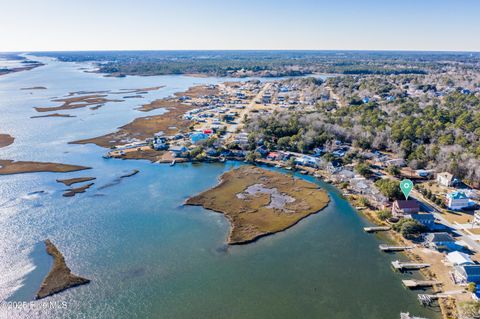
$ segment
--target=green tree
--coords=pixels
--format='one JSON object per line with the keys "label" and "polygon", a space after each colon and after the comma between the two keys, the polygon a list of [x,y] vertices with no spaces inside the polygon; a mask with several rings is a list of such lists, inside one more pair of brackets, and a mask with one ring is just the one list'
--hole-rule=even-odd
{"label": "green tree", "polygon": [[403,195],[399,186],[399,184],[397,181],[389,179],[381,179],[377,181],[376,180],[375,184],[383,195],[387,197],[388,199],[392,201],[398,199],[402,199]]}
{"label": "green tree", "polygon": [[395,176],[395,177],[400,175],[400,168],[398,166],[392,165],[387,168],[387,173],[388,173],[393,176]]}
{"label": "green tree", "polygon": [[365,163],[364,163],[357,165],[356,170],[359,174],[365,177],[370,177],[372,174],[372,172],[369,165]]}
{"label": "green tree", "polygon": [[377,210],[377,215],[379,219],[384,220],[384,221],[387,220],[392,217],[392,214],[390,210],[379,210],[378,212]]}

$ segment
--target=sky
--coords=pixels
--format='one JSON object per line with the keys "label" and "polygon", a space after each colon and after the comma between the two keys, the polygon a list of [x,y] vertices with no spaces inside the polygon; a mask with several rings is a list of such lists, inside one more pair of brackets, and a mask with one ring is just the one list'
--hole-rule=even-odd
{"label": "sky", "polygon": [[120,0],[0,0],[0,51],[101,50],[263,50],[274,49],[287,50],[403,50],[480,51],[480,1],[476,0],[267,0],[139,0],[132,1]]}

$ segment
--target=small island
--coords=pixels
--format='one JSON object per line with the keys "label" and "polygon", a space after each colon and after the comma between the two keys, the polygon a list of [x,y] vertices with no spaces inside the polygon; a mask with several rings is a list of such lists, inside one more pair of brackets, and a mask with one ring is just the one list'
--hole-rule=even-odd
{"label": "small island", "polygon": [[36,295],[36,299],[41,299],[52,295],[73,287],[89,283],[91,280],[71,274],[71,271],[66,264],[64,257],[54,244],[48,239],[45,242],[47,253],[53,257],[53,264],[50,271],[43,281],[39,290]]}
{"label": "small island", "polygon": [[75,165],[57,163],[45,162],[21,161],[5,160],[0,160],[0,175],[5,175],[25,173],[42,172],[52,172],[61,173],[78,171],[88,169],[90,169],[90,167]]}
{"label": "small island", "polygon": [[0,134],[0,148],[5,147],[12,144],[14,141],[14,137],[8,134]]}
{"label": "small island", "polygon": [[252,166],[244,166],[223,174],[218,185],[211,189],[190,198],[186,201],[186,205],[197,205],[223,214],[229,219],[231,226],[228,242],[229,245],[250,243],[261,237],[279,232],[291,227],[302,219],[323,209],[329,204],[329,198],[327,193],[315,184],[283,174]]}

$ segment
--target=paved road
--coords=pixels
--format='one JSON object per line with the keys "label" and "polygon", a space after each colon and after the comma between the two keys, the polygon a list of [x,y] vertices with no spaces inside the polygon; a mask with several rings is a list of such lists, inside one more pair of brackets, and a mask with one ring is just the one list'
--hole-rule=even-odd
{"label": "paved road", "polygon": [[436,205],[425,200],[423,196],[417,191],[413,189],[412,194],[419,202],[422,209],[433,214],[441,223],[450,228],[451,228],[454,233],[459,236],[461,240],[467,244],[470,248],[472,250],[476,252],[480,252],[480,244],[474,240],[471,236],[465,233],[458,225],[450,223],[449,221],[444,218],[440,212],[440,209]]}

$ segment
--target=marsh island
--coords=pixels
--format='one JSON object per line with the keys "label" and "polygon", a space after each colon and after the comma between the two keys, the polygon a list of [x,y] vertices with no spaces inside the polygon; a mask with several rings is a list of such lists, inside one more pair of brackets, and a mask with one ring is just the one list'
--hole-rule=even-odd
{"label": "marsh island", "polygon": [[218,185],[211,189],[190,198],[186,201],[186,205],[198,205],[223,214],[230,220],[231,228],[228,240],[228,244],[245,244],[264,236],[282,231],[294,225],[304,218],[319,211],[327,206],[329,199],[327,193],[315,184],[283,174],[252,166],[244,166],[222,174]]}

